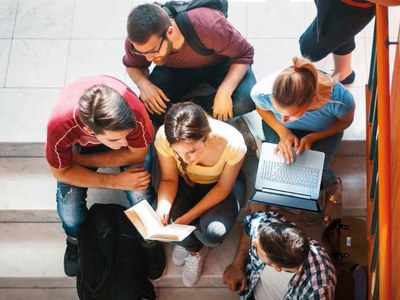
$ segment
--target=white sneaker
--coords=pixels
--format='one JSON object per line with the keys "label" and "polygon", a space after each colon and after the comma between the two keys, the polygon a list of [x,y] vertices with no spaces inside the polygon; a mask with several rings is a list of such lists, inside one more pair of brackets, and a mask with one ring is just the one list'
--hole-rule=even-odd
{"label": "white sneaker", "polygon": [[253,151],[256,151],[258,148],[257,142],[258,138],[257,135],[249,122],[245,116],[238,116],[232,123],[232,124],[242,135],[245,141],[246,146]]}
{"label": "white sneaker", "polygon": [[195,253],[195,255],[189,254],[187,258],[186,259],[182,274],[182,276],[183,284],[187,287],[192,287],[197,283],[201,276],[206,256],[207,256],[208,251],[208,247],[204,246],[203,247],[200,251]]}
{"label": "white sneaker", "polygon": [[172,256],[172,260],[173,264],[179,266],[184,264],[187,257],[188,257],[189,253],[184,247],[177,245],[175,245],[173,249]]}

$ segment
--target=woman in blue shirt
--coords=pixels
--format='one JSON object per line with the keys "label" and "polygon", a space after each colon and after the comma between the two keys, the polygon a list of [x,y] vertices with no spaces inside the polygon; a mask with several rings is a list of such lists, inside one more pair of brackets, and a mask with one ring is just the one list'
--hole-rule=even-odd
{"label": "woman in blue shirt", "polygon": [[321,186],[327,191],[329,201],[337,202],[341,200],[341,184],[335,173],[329,167],[343,136],[343,131],[352,124],[354,114],[355,104],[352,94],[341,84],[327,74],[316,69],[309,59],[301,57],[293,57],[293,65],[278,74],[274,74],[264,79],[255,85],[251,93],[252,98],[256,105],[257,110],[263,120],[263,130],[267,142],[279,144],[275,150],[280,153],[287,163],[292,163],[294,159],[294,153],[299,154],[305,149],[311,149],[325,152],[325,160]]}

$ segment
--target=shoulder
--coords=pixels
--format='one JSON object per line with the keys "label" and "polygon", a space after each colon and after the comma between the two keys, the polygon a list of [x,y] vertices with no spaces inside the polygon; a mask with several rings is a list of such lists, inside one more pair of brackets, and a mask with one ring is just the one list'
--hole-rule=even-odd
{"label": "shoulder", "polygon": [[172,156],[172,149],[166,137],[164,125],[163,125],[161,126],[160,126],[156,134],[154,145],[158,153],[162,154],[164,156],[168,156],[166,157]]}
{"label": "shoulder", "polygon": [[321,286],[325,286],[336,282],[335,269],[328,254],[324,248],[320,244],[314,240],[310,240],[310,250],[305,267],[309,274],[311,280],[317,279]]}
{"label": "shoulder", "polygon": [[278,71],[271,74],[264,78],[260,81],[255,84],[251,91],[251,97],[256,104],[257,105],[263,108],[265,107],[263,106],[267,104],[269,105],[271,103],[270,98],[272,94],[273,86],[275,80],[281,71]]}
{"label": "shoulder", "polygon": [[212,118],[209,119],[209,120],[212,131],[223,138],[227,141],[227,148],[231,150],[243,151],[245,153],[247,149],[244,139],[242,135],[236,128],[229,124]]}

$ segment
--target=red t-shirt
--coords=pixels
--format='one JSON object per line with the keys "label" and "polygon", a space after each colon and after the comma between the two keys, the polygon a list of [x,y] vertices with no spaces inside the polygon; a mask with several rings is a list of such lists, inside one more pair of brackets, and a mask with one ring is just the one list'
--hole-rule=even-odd
{"label": "red t-shirt", "polygon": [[117,91],[126,101],[134,114],[136,121],[136,128],[131,130],[126,138],[130,147],[137,148],[146,147],[152,143],[154,136],[154,129],[147,112],[144,106],[133,91],[126,85],[118,79],[108,76],[94,76],[80,79],[64,87],[61,92],[50,116],[47,127],[46,158],[50,166],[59,169],[69,166],[72,162],[72,145],[77,144],[87,147],[91,147],[102,144],[94,134],[90,134],[83,130],[84,125],[78,117],[78,107],[79,99],[87,89],[95,85],[105,85]]}

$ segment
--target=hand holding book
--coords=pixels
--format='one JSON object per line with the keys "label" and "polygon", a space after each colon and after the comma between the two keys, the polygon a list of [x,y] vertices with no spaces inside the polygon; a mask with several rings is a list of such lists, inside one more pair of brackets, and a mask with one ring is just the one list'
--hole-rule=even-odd
{"label": "hand holding book", "polygon": [[181,241],[189,235],[197,227],[189,225],[174,224],[170,224],[166,226],[163,225],[159,216],[153,209],[150,205],[146,200],[142,200],[142,201],[133,206],[125,211],[125,213],[129,219],[134,225],[144,239],[153,240],[158,240],[167,242],[176,241]]}

